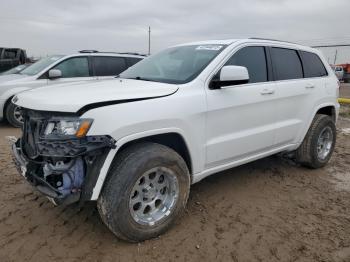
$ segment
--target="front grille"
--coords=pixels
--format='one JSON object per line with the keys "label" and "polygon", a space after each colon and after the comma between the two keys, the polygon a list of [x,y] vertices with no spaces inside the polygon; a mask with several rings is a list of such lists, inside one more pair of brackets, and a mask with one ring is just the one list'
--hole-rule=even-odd
{"label": "front grille", "polygon": [[22,143],[22,148],[27,156],[32,159],[35,159],[39,155],[38,153],[37,144],[39,140],[40,136],[41,129],[46,118],[31,115],[29,111],[23,113],[24,119]]}
{"label": "front grille", "polygon": [[37,156],[37,153],[36,142],[38,138],[35,135],[38,128],[38,124],[37,122],[32,120],[28,117],[24,120],[23,139],[23,144],[25,152],[27,156],[33,159]]}

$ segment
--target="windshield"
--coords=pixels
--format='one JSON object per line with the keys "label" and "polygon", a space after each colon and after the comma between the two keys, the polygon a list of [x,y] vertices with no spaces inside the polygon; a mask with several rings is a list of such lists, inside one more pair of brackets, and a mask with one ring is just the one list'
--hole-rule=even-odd
{"label": "windshield", "polygon": [[38,61],[20,72],[20,74],[28,75],[32,76],[37,74],[43,70],[47,67],[59,60],[59,59],[63,57],[64,56],[49,56]]}
{"label": "windshield", "polygon": [[224,45],[194,45],[190,46],[183,46],[170,48],[141,61],[121,74],[120,75],[121,78],[142,80],[159,82],[177,84],[183,84],[191,81],[199,75],[208,65],[225,47]]}
{"label": "windshield", "polygon": [[2,73],[0,75],[16,74],[18,74],[27,67],[29,66],[27,65],[20,65],[16,67]]}

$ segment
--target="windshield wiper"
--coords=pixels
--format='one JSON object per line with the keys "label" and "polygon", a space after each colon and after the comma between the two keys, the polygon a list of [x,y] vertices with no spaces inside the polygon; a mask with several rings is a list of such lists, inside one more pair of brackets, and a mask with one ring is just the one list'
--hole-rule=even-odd
{"label": "windshield wiper", "polygon": [[156,81],[149,79],[138,76],[137,77],[131,78],[125,78],[128,79],[139,80],[143,81],[147,81],[156,82]]}

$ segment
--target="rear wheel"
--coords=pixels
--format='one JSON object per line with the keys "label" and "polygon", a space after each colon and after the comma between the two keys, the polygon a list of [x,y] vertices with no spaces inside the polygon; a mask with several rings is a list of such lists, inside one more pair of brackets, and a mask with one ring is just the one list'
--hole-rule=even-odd
{"label": "rear wheel", "polygon": [[308,132],[303,142],[296,152],[296,161],[303,165],[307,167],[314,168],[320,168],[326,165],[330,159],[334,150],[335,145],[336,141],[336,129],[335,124],[333,120],[330,116],[324,115],[316,115]]}
{"label": "rear wheel", "polygon": [[13,126],[16,127],[21,127],[23,124],[23,118],[21,112],[21,108],[17,106],[11,102],[10,101],[6,107],[5,112],[5,113],[7,121]]}
{"label": "rear wheel", "polygon": [[163,145],[151,143],[145,143],[134,145],[122,152],[116,159],[110,171],[106,182],[98,202],[98,209],[103,221],[115,235],[122,239],[132,242],[137,242],[156,237],[163,233],[170,227],[183,211],[188,199],[190,183],[189,172],[185,162],[175,151]]}

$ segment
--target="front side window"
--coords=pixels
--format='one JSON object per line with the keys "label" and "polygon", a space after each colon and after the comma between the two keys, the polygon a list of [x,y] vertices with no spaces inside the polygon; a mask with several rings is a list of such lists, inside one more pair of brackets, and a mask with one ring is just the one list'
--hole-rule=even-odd
{"label": "front side window", "polygon": [[35,63],[27,67],[27,68],[20,72],[20,74],[32,76],[38,74],[49,66],[55,63],[64,56],[55,55],[57,56],[51,56],[41,59]]}
{"label": "front side window", "polygon": [[145,80],[159,82],[177,84],[183,84],[191,81],[197,77],[209,64],[225,47],[225,45],[209,44],[211,45],[199,45],[181,46],[169,48],[157,54],[151,56],[141,61],[128,69],[120,75],[121,78]]}
{"label": "front side window", "polygon": [[87,57],[73,57],[75,58],[70,58],[62,62],[53,68],[51,69],[57,69],[61,71],[62,73],[62,78],[86,77],[89,77],[89,66]]}
{"label": "front side window", "polygon": [[301,61],[298,54],[296,50],[281,48],[272,48],[271,51],[272,63],[273,61],[274,68],[276,75],[276,80],[282,80],[299,79],[303,78],[303,70]]}
{"label": "front side window", "polygon": [[[326,76],[328,75],[327,71],[320,58],[316,54],[304,51],[301,51],[301,53],[303,58],[305,77],[308,78],[319,77]],[[341,71],[341,68],[337,67],[336,66],[336,71]]]}
{"label": "front side window", "polygon": [[16,50],[6,49],[5,50],[4,55],[4,59],[15,59],[16,57],[17,52]]}
{"label": "front side window", "polygon": [[249,77],[249,83],[253,83],[264,82],[268,81],[266,56],[264,47],[245,47],[233,55],[228,61],[225,65],[233,65],[246,67],[248,69]]}
{"label": "front side window", "polygon": [[94,57],[93,59],[95,74],[97,76],[116,76],[120,74],[122,72],[126,70],[126,62],[124,58],[120,57],[107,57],[101,56],[99,57]]}

